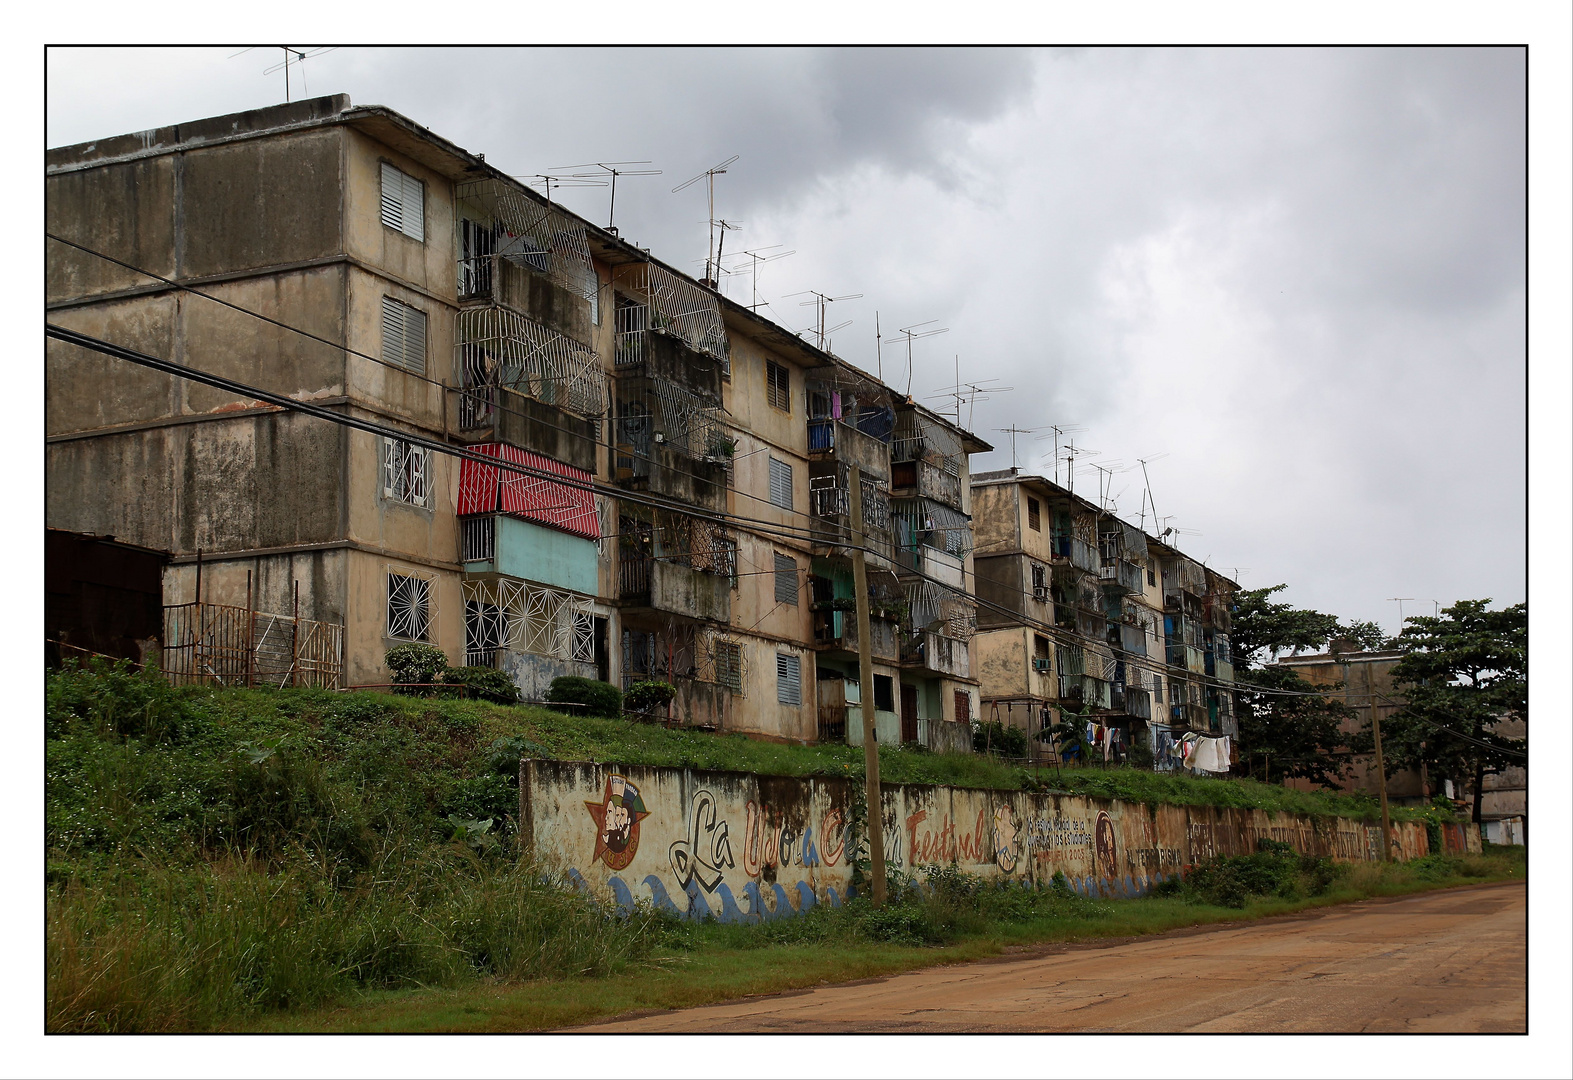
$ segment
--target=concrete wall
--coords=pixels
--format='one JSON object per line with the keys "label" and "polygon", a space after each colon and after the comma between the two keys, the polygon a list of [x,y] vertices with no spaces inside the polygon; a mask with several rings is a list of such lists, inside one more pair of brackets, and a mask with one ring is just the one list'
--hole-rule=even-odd
{"label": "concrete wall", "polygon": [[[538,859],[595,894],[626,907],[645,900],[688,917],[750,922],[796,914],[818,903],[838,904],[851,893],[850,849],[865,846],[848,835],[862,789],[846,779],[766,777],[743,773],[543,761],[521,762],[521,834]],[[1207,857],[1252,853],[1260,837],[1290,843],[1299,851],[1352,862],[1380,858],[1381,828],[1357,822],[1221,808],[1156,806],[1080,797],[985,791],[921,785],[886,785],[881,793],[885,849],[890,868],[910,873],[920,866],[953,862],[973,874],[1040,884],[1061,871],[1086,895],[1134,896]],[[1424,826],[1405,822],[1394,826],[1395,856],[1408,859],[1428,853]]]}
{"label": "concrete wall", "polygon": [[506,515],[497,515],[495,527],[495,562],[465,564],[470,573],[484,573],[494,569],[498,573],[593,596],[598,594],[598,555],[594,541]]}

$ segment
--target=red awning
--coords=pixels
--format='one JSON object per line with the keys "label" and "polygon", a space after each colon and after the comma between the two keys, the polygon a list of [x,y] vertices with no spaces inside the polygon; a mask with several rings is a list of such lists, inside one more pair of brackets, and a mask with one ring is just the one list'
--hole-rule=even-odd
{"label": "red awning", "polygon": [[539,454],[504,444],[492,443],[470,446],[472,451],[526,467],[536,472],[553,474],[580,483],[584,487],[572,487],[536,476],[523,474],[466,459],[461,462],[458,515],[469,515],[499,512],[559,529],[593,540],[599,538],[599,524],[591,485],[593,478],[589,472],[569,466]]}

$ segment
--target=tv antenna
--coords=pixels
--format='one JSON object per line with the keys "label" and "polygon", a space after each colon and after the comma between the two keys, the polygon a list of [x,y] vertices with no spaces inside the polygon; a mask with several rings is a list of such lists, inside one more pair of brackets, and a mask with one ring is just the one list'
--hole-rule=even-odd
{"label": "tv antenna", "polygon": [[741,155],[734,155],[721,163],[700,173],[670,190],[675,194],[702,180],[706,180],[708,213],[710,228],[709,244],[707,248],[706,283],[715,288],[715,280],[718,276],[713,267],[719,260],[715,253],[716,242],[715,231],[717,223],[714,208],[714,181],[716,176],[727,172],[729,167],[739,159]]}
{"label": "tv antenna", "polygon": [[[289,71],[292,65],[300,67],[303,92],[306,91],[304,64],[306,59],[323,55],[336,50],[339,46],[308,48],[304,50],[287,46],[279,46],[285,55],[283,61],[264,69],[263,73],[265,77],[281,70],[285,73],[286,93],[286,104],[292,100],[291,84]],[[250,51],[256,47],[248,47],[230,55],[229,59],[233,59]]]}
{"label": "tv antenna", "polygon": [[740,254],[752,261],[745,263],[739,263],[730,268],[722,268],[728,273],[736,274],[747,273],[752,277],[752,302],[749,307],[751,311],[762,305],[757,298],[757,285],[760,265],[796,254],[796,249],[767,255],[760,253],[784,246],[776,244],[743,250]]}
{"label": "tv antenna", "polygon": [[1067,449],[1068,475],[1067,489],[1074,495],[1074,469],[1075,459],[1078,454],[1090,456],[1096,456],[1101,455],[1101,451],[1092,450],[1085,448],[1077,448],[1074,443],[1074,435],[1068,441]]}
{"label": "tv antenna", "polygon": [[825,327],[827,305],[839,301],[861,298],[865,294],[848,294],[840,296],[829,296],[811,289],[801,292],[788,294],[788,298],[800,295],[812,295],[815,299],[800,302],[800,306],[817,306],[818,310],[817,328],[816,332],[820,350],[825,351],[828,334],[850,325],[850,321],[839,324],[830,330]]}
{"label": "tv antenna", "polygon": [[948,332],[949,327],[918,331],[918,328],[939,320],[931,319],[900,329],[896,332],[903,335],[907,346],[908,374],[906,396],[910,401],[913,366],[912,345],[913,341],[943,334]]}
{"label": "tv antenna", "polygon": [[1059,468],[1060,456],[1059,451],[1060,439],[1067,435],[1084,432],[1085,428],[1079,425],[1056,425],[1046,425],[1047,434],[1037,436],[1038,440],[1051,439],[1053,445],[1052,456],[1053,481],[1057,486],[1060,482]]}
{"label": "tv antenna", "polygon": [[[1013,471],[1016,466],[1016,435],[1021,434],[1027,434],[1039,430],[1038,428],[1020,429],[1012,425],[1005,429],[993,429],[1002,433],[1009,433],[1011,441],[1011,461]],[[958,427],[959,425],[959,410],[958,412]],[[1003,389],[1013,389],[1011,388],[999,388]]]}
{"label": "tv antenna", "polygon": [[1149,477],[1147,471],[1147,465],[1151,462],[1156,461],[1168,456],[1166,452],[1137,459],[1143,473],[1144,487],[1144,498],[1141,513],[1141,527],[1145,532],[1145,515],[1148,508],[1152,509],[1156,527],[1158,520],[1156,513],[1155,505],[1152,500]]}
{"label": "tv antenna", "polygon": [[561,167],[561,171],[580,169],[597,169],[601,172],[567,172],[571,178],[586,179],[604,176],[610,176],[610,204],[607,230],[615,234],[615,200],[617,177],[622,176],[638,176],[661,175],[664,170],[654,169],[631,169],[624,166],[650,165],[652,161],[624,161],[620,162],[594,162]]}
{"label": "tv antenna", "polygon": [[559,189],[566,187],[588,187],[607,186],[606,181],[580,178],[565,174],[516,174],[513,178],[526,180],[531,187],[544,186],[547,202],[551,201],[551,193],[554,185]]}

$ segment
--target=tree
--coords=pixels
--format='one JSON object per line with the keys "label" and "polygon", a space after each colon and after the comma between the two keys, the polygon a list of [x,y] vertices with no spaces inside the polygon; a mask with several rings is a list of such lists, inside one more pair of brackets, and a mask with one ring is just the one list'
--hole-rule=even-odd
{"label": "tree", "polygon": [[1527,605],[1522,603],[1499,611],[1487,610],[1490,599],[1460,601],[1433,617],[1410,617],[1395,643],[1406,655],[1391,671],[1396,692],[1406,700],[1405,708],[1383,721],[1383,748],[1387,773],[1426,766],[1434,776],[1472,780],[1473,802],[1472,821],[1481,821],[1484,776],[1524,762],[1528,740],[1503,737],[1495,731],[1497,721],[1511,713],[1527,721]]}
{"label": "tree", "polygon": [[1241,743],[1252,753],[1263,753],[1269,782],[1295,776],[1327,787],[1343,772],[1334,754],[1346,741],[1339,725],[1355,714],[1341,702],[1322,695],[1318,688],[1289,669],[1264,666],[1283,652],[1293,653],[1321,647],[1334,635],[1345,631],[1335,616],[1271,601],[1271,596],[1287,586],[1281,585],[1239,592],[1233,612],[1230,638],[1235,667]]}

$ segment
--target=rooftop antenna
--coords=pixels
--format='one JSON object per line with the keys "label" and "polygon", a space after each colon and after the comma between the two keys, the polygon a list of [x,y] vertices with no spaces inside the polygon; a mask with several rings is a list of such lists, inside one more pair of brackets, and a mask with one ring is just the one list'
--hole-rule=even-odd
{"label": "rooftop antenna", "polygon": [[914,333],[917,328],[938,321],[937,319],[930,319],[898,330],[899,333],[905,336],[909,371],[907,384],[906,397],[911,399],[911,387],[913,367],[912,346],[912,341],[947,333],[949,328],[938,328]]}
{"label": "rooftop antenna", "polygon": [[1060,456],[1059,451],[1059,441],[1061,437],[1071,434],[1083,432],[1085,429],[1079,425],[1059,425],[1047,425],[1048,434],[1038,436],[1039,439],[1051,438],[1053,442],[1052,458],[1053,482],[1058,486],[1060,482],[1059,469]]}
{"label": "rooftop antenna", "polygon": [[1158,518],[1151,494],[1150,481],[1147,471],[1147,464],[1167,456],[1167,452],[1138,459],[1143,473],[1144,485],[1144,497],[1141,514],[1141,527],[1145,532],[1145,515],[1149,505],[1152,510],[1156,526]]}
{"label": "rooftop antenna", "polygon": [[818,306],[817,335],[821,351],[825,350],[825,344],[828,332],[825,327],[826,306],[831,303],[863,297],[864,294],[848,294],[841,296],[831,296],[812,290],[787,295],[791,297],[801,295],[811,295],[816,299],[800,302],[800,306]]}
{"label": "rooftop antenna", "polygon": [[601,172],[568,172],[569,177],[585,179],[606,175],[610,177],[610,204],[607,230],[615,234],[615,200],[617,177],[622,176],[638,176],[661,175],[664,170],[654,169],[630,169],[623,166],[652,164],[652,161],[623,161],[619,162],[594,162],[562,167],[560,171],[579,169],[597,169]]}
{"label": "rooftop antenna", "polygon": [[727,172],[728,168],[739,159],[740,155],[734,155],[718,165],[702,172],[672,189],[672,193],[678,193],[702,179],[706,181],[707,191],[708,216],[710,225],[709,245],[707,249],[706,282],[714,289],[717,276],[712,266],[718,260],[715,255],[715,230],[717,223],[714,211],[714,180],[716,176]]}
{"label": "rooftop antenna", "polygon": [[1093,456],[1101,454],[1101,452],[1084,448],[1076,448],[1073,435],[1068,442],[1067,454],[1068,464],[1068,480],[1067,489],[1074,495],[1074,461],[1077,454]]}
{"label": "rooftop antenna", "polygon": [[[303,91],[306,91],[304,68],[304,59],[326,54],[336,50],[337,46],[312,48],[304,50],[285,46],[280,46],[284,53],[284,61],[267,68],[262,72],[265,76],[281,70],[285,72],[286,90],[286,103],[290,102],[292,98],[289,70],[292,64],[301,67]],[[231,55],[230,60],[251,50],[248,48]]]}
{"label": "rooftop antenna", "polygon": [[880,330],[879,312],[876,309],[876,353],[877,375],[880,382],[883,383],[882,370],[882,340]]}
{"label": "rooftop antenna", "polygon": [[[752,260],[746,271],[752,275],[752,295],[753,301],[749,306],[750,310],[756,309],[761,305],[757,298],[757,284],[760,265],[796,254],[795,249],[765,256],[761,253],[784,245],[776,244],[745,250],[740,253]],[[734,273],[745,272],[743,265],[739,264],[728,272]]]}
{"label": "rooftop antenna", "polygon": [[530,186],[544,186],[547,201],[551,202],[553,185],[559,189],[566,187],[586,187],[607,186],[606,181],[577,178],[566,174],[516,174],[512,178],[528,180]]}
{"label": "rooftop antenna", "polygon": [[[1020,429],[1013,425],[1005,429],[993,429],[1000,432],[1009,434],[1011,438],[1011,453],[1012,469],[1016,469],[1016,435],[1030,433],[1039,429]],[[958,414],[958,427],[959,425],[959,412]]]}

